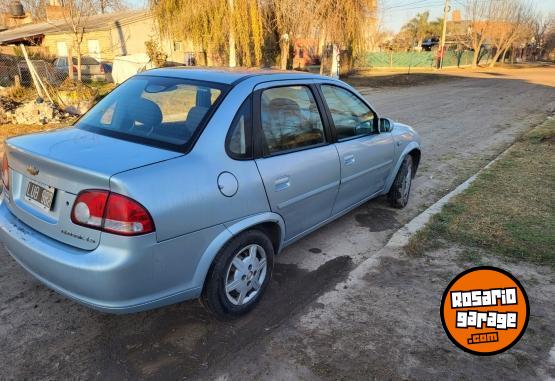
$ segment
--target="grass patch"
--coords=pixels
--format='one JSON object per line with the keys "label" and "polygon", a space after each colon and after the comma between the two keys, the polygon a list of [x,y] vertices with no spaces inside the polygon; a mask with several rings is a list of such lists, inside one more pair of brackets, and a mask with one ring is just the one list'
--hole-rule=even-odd
{"label": "grass patch", "polygon": [[507,154],[479,176],[467,190],[450,201],[439,214],[435,215],[425,229],[413,236],[405,249],[409,254],[416,255],[429,249],[439,241],[444,240],[472,247],[479,247],[514,260],[523,260],[535,263],[548,265],[555,268],[555,200],[554,196],[555,182],[555,142],[553,138],[555,131],[555,119],[549,119],[519,140]]}
{"label": "grass patch", "polygon": [[477,250],[470,248],[466,248],[458,255],[459,259],[465,261],[463,262],[468,262],[472,263],[477,266],[482,265],[482,256]]}

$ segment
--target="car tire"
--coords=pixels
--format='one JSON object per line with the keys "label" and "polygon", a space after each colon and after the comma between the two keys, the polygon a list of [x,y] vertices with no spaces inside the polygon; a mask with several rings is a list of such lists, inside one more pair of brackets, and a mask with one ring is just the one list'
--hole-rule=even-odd
{"label": "car tire", "polygon": [[262,297],[268,285],[272,274],[274,251],[272,243],[266,234],[258,230],[253,229],[244,232],[233,238],[220,250],[211,267],[207,276],[201,297],[201,302],[205,308],[221,320],[231,320],[245,315],[255,307]]}
{"label": "car tire", "polygon": [[389,192],[388,196],[391,206],[398,208],[404,208],[408,204],[414,171],[412,156],[410,154],[405,156]]}

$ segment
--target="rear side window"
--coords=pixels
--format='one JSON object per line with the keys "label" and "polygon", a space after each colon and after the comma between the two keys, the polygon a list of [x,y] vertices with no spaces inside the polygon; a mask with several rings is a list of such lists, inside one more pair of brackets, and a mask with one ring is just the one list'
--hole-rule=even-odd
{"label": "rear side window", "polygon": [[237,113],[233,121],[227,136],[226,144],[228,153],[232,158],[240,160],[243,159],[248,159],[252,158],[252,125],[251,121],[252,117],[251,96],[244,101],[244,102]]}
{"label": "rear side window", "polygon": [[337,135],[338,140],[342,140],[368,134],[374,132],[374,112],[368,106],[352,93],[346,90],[336,86],[326,85],[322,85],[321,88],[325,101],[331,114]]}
{"label": "rear side window", "polygon": [[324,127],[312,92],[308,86],[290,86],[266,89],[262,92],[261,101],[261,122],[262,132],[265,142],[265,153],[270,155],[286,151],[318,145],[325,142]]}
{"label": "rear side window", "polygon": [[200,129],[220,98],[224,88],[218,85],[206,85],[181,79],[149,76],[138,76],[130,79],[119,86],[103,99],[78,121],[77,127],[129,140],[147,143],[158,143],[181,148],[189,142],[197,130]]}

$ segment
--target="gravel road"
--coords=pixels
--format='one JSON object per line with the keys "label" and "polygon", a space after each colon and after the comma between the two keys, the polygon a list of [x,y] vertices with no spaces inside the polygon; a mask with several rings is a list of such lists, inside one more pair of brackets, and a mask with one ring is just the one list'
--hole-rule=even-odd
{"label": "gravel road", "polygon": [[[354,328],[367,325],[371,331],[391,329],[386,308],[373,322],[357,319],[355,309],[349,317],[335,311],[341,304],[322,305],[317,299],[361,270],[356,268],[383,247],[392,233],[488,162],[531,126],[540,122],[555,111],[555,67],[475,73],[461,71],[449,73],[449,80],[408,88],[359,88],[381,114],[414,126],[421,133],[424,147],[421,166],[414,183],[409,207],[400,211],[389,208],[383,198],[371,201],[285,250],[277,260],[274,278],[264,300],[254,312],[241,320],[229,323],[216,322],[194,301],[133,315],[113,316],[89,310],[52,292],[28,275],[4,250],[0,249],[0,379],[116,378],[121,379],[153,378],[196,379],[205,376],[235,379],[268,376],[275,379],[303,378],[308,379],[329,378],[426,377],[406,371],[411,364],[389,368],[388,361],[402,358],[403,340],[387,343],[387,335],[381,335],[381,343],[368,343],[369,348],[391,348],[390,355],[386,350],[361,371],[361,358],[367,354],[359,349],[337,359],[337,363],[331,366],[333,351],[350,352],[350,346],[364,330]],[[404,287],[417,287],[417,281],[425,283],[441,277],[423,263],[396,263],[390,258],[390,267],[381,265],[369,290],[379,293],[381,284],[389,284],[413,271],[419,271],[419,278],[406,283]],[[346,320],[340,331],[314,326],[314,322],[324,322],[329,318]],[[431,353],[428,359],[412,357],[410,361],[422,368],[437,366]],[[325,356],[329,363],[318,362]],[[358,303],[372,303],[370,298]],[[439,371],[436,376],[450,376]]]}

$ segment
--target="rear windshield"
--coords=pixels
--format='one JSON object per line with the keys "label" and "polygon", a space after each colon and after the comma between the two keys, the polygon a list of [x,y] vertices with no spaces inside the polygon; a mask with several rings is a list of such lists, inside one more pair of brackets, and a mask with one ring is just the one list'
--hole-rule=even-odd
{"label": "rear windshield", "polygon": [[187,148],[188,144],[197,131],[201,129],[222,95],[224,85],[173,78],[150,76],[136,76],[126,81],[111,92],[79,120],[77,127],[99,133],[128,140],[170,148],[175,148],[181,151]]}

